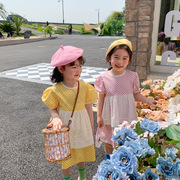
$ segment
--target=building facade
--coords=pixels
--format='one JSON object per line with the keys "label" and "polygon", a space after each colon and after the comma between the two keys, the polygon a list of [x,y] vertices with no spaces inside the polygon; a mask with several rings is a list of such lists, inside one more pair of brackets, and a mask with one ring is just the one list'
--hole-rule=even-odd
{"label": "building facade", "polygon": [[150,72],[155,72],[172,73],[179,68],[180,64],[180,0],[125,0],[125,10],[126,8],[125,17],[126,22],[125,29],[125,34],[128,39],[132,42],[133,48],[133,60],[130,66],[131,70],[138,72],[140,79],[143,80],[147,79],[147,74]]}

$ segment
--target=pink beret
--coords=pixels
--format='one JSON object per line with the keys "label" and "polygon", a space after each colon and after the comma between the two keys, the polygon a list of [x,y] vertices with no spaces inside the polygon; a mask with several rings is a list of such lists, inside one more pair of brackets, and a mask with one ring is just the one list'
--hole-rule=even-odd
{"label": "pink beret", "polygon": [[63,66],[68,64],[76,60],[83,55],[83,49],[78,48],[71,46],[62,46],[61,44],[61,48],[56,51],[56,52],[51,59],[51,66],[57,67],[59,66]]}

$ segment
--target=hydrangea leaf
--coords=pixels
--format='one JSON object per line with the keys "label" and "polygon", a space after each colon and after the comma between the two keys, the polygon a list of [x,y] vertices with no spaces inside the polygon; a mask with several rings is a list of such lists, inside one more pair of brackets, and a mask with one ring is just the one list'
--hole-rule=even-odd
{"label": "hydrangea leaf", "polygon": [[160,137],[164,137],[166,133],[164,129],[160,129],[157,133],[158,136]]}
{"label": "hydrangea leaf", "polygon": [[138,122],[137,121],[136,126],[134,130],[138,135],[142,134],[146,131],[140,127],[140,122]]}
{"label": "hydrangea leaf", "polygon": [[179,141],[176,145],[176,147],[180,149],[180,143]]}
{"label": "hydrangea leaf", "polygon": [[180,125],[173,124],[171,125],[166,128],[165,127],[167,137],[171,139],[180,141]]}

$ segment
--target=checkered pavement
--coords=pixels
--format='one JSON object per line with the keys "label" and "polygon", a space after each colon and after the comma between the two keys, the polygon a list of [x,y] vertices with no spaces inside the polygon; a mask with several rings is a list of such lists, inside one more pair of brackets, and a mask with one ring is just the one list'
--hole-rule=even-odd
{"label": "checkered pavement", "polygon": [[[41,64],[36,64],[16,69],[0,72],[0,77],[4,77],[21,80],[26,81],[34,82],[44,84],[48,84],[52,85],[52,84],[49,77],[52,74],[53,68],[49,63],[39,63]],[[83,66],[82,68],[81,79],[91,84],[94,84],[95,79],[100,75],[106,71],[107,71],[107,69],[94,67]]]}

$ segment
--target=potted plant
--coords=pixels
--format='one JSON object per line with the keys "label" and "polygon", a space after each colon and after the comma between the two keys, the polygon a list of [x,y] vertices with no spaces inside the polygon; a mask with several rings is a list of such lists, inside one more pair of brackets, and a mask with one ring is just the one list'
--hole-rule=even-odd
{"label": "potted plant", "polygon": [[3,36],[7,38],[7,36],[12,36],[12,35],[15,30],[14,25],[11,23],[3,22],[5,23],[1,23],[0,25],[0,29],[4,32],[3,35]]}

